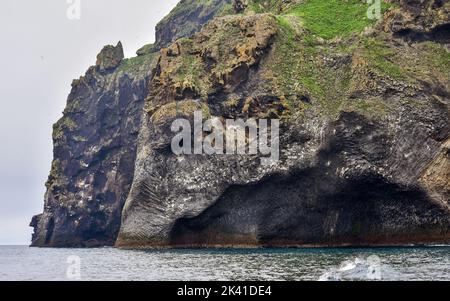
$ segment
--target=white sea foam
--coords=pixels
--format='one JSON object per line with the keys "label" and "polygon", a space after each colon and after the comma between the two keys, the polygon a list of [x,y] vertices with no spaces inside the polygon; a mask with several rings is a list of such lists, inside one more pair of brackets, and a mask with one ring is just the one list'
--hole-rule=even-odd
{"label": "white sea foam", "polygon": [[370,256],[366,258],[362,258],[358,257],[351,260],[347,260],[340,264],[339,267],[330,269],[330,270],[324,273],[319,277],[319,281],[333,281],[356,280],[383,280],[383,266],[380,258],[376,256]]}

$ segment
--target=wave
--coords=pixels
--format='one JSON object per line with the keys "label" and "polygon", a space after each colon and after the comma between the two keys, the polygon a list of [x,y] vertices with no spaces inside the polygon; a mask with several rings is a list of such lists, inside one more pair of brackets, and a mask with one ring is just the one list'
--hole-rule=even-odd
{"label": "wave", "polygon": [[396,272],[389,267],[383,264],[381,260],[378,256],[370,256],[366,258],[357,257],[352,260],[347,260],[343,262],[337,267],[332,268],[326,272],[321,275],[318,280],[323,281],[380,281],[384,279],[391,278]]}

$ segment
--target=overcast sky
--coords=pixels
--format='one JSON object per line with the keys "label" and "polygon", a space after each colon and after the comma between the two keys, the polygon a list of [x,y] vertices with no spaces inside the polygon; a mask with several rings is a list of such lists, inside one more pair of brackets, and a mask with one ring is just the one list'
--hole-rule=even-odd
{"label": "overcast sky", "polygon": [[[67,13],[72,0],[2,0],[0,11],[0,105],[0,244],[29,244],[32,230],[28,225],[33,214],[42,213],[43,207],[44,185],[49,173],[52,156],[52,143],[51,136],[52,126],[62,115],[72,80],[84,74],[88,67],[95,63],[96,55],[105,44],[115,44],[121,39],[127,57],[134,56],[135,51],[142,46],[154,41],[154,30],[156,23],[174,7],[179,0],[81,0],[81,14],[79,20],[69,20]],[[76,16],[76,10],[70,10],[70,17]]]}

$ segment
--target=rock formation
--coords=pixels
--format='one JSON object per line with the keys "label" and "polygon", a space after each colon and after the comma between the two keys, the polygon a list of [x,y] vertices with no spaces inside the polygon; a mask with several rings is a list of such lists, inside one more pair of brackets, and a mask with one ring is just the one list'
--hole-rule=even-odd
{"label": "rock formation", "polygon": [[188,0],[181,0],[173,11],[161,21],[159,23],[156,27],[156,46],[159,48],[165,47],[176,40],[180,38],[189,36],[200,30],[203,25],[216,16],[227,12],[233,0],[212,0],[208,1]]}
{"label": "rock formation", "polygon": [[[157,26],[157,43],[140,48],[137,58],[123,60],[121,45],[106,47],[84,77],[74,83],[63,118],[56,124],[54,133],[55,157],[48,183],[44,213],[33,218],[34,246],[89,246],[112,245],[127,248],[165,247],[394,245],[450,242],[450,106],[449,2],[440,0],[405,0],[382,2],[382,20],[370,20],[366,18],[367,5],[360,0],[340,1],[275,1],[238,0],[234,1],[181,1],[171,14]],[[280,119],[280,160],[272,165],[261,165],[261,155],[175,155],[171,150],[171,123],[178,118],[193,119],[193,113],[200,110],[206,118]]]}
{"label": "rock formation", "polygon": [[[54,158],[49,178],[46,187],[44,213],[33,217],[31,225],[35,229],[32,239],[32,245],[42,247],[93,247],[114,245],[120,226],[122,209],[133,180],[136,151],[136,140],[141,124],[141,118],[151,76],[158,59],[158,46],[148,45],[139,50],[137,58],[125,59],[120,41],[116,46],[106,45],[97,56],[96,66],[90,67],[85,76],[72,82],[72,87],[63,116],[54,126]],[[176,30],[183,30],[177,16],[168,16],[164,22],[174,28],[175,36],[184,36]],[[196,22],[198,26],[212,18],[216,12],[222,9],[221,4],[209,7],[210,15]],[[167,37],[159,33],[156,45],[167,45],[173,36]],[[175,10],[183,9],[186,1],[182,1]],[[197,20],[197,15],[193,12],[191,18]],[[203,1],[205,5],[210,1]]]}

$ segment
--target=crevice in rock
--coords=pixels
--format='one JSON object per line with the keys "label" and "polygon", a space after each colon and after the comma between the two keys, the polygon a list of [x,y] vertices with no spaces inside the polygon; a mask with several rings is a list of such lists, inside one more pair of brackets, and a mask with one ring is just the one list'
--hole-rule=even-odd
{"label": "crevice in rock", "polygon": [[53,236],[54,229],[55,225],[54,219],[55,218],[51,217],[48,223],[46,231],[45,242],[46,245],[49,245]]}
{"label": "crevice in rock", "polygon": [[450,24],[443,24],[432,29],[431,31],[427,32],[420,31],[407,28],[394,33],[394,37],[401,38],[410,42],[414,42],[415,43],[427,41],[432,41],[437,43],[446,44],[450,43]]}

